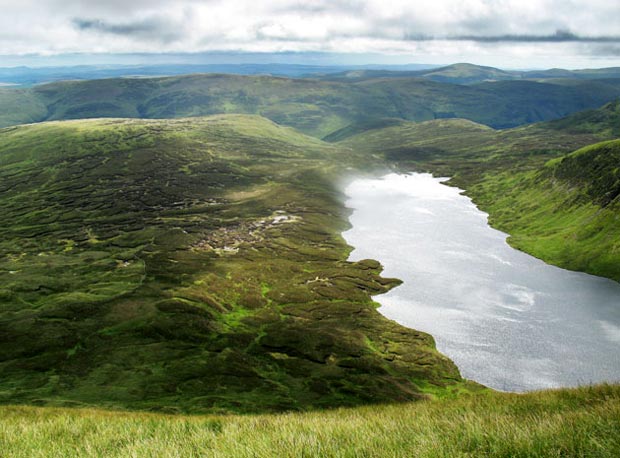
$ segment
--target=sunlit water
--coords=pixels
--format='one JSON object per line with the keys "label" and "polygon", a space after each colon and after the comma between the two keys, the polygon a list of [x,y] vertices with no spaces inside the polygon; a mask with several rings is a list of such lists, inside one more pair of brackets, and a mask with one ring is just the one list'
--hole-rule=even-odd
{"label": "sunlit water", "polygon": [[610,280],[557,268],[512,248],[505,242],[506,234],[493,229],[487,223],[487,215],[476,208],[469,198],[460,194],[461,190],[441,184],[441,180],[426,174],[397,175],[391,174],[379,179],[357,179],[346,188],[347,206],[354,210],[350,220],[352,228],[343,235],[354,248],[350,260],[369,258],[378,259],[385,267],[384,276],[400,278],[405,283],[386,294],[377,297],[382,314],[406,326],[428,332],[435,337],[438,348],[456,363],[464,377],[500,390],[517,391],[578,385],[606,381],[620,381],[620,284]]}

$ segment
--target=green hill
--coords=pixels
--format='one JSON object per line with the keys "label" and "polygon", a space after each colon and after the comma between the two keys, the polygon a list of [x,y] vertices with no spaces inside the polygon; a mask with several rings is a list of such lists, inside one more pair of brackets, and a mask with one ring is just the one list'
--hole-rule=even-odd
{"label": "green hill", "polygon": [[571,134],[592,133],[608,137],[620,137],[620,99],[607,104],[603,107],[599,109],[589,110],[575,114],[569,117],[549,122],[543,125],[547,128],[566,132]]}
{"label": "green hill", "polygon": [[175,77],[127,79],[121,78],[85,81],[66,81],[37,86],[29,89],[0,89],[0,127],[40,121],[108,117],[118,117],[151,119],[188,117],[231,113],[258,114],[282,125],[286,125],[318,138],[330,138],[343,129],[360,130],[360,126],[386,118],[416,121],[423,121],[441,118],[464,118],[498,128],[503,128],[558,118],[574,112],[596,107],[620,97],[620,80],[583,81],[576,80],[571,84],[555,84],[530,81],[504,81],[465,86],[441,83],[421,78],[376,78],[359,81],[322,81],[314,79],[295,79],[266,76],[250,76],[211,74],[199,74]]}
{"label": "green hill", "polygon": [[[542,123],[506,130],[496,130],[484,125],[463,119],[450,119],[436,120],[418,123],[412,122],[402,122],[365,131],[346,137],[337,144],[368,154],[379,151],[387,159],[406,166],[429,168],[438,172],[451,175],[459,182],[474,168],[472,179],[489,169],[497,170],[513,167],[517,162],[529,167],[535,164],[541,165],[547,160],[580,147],[611,137],[607,128],[597,123],[598,129],[574,131],[575,122],[581,117],[577,116],[574,121],[569,118],[557,122],[566,123],[566,127]],[[595,112],[600,115],[607,109],[600,109]]]}
{"label": "green hill", "polygon": [[191,411],[256,411],[326,407],[419,399],[429,394],[443,396],[474,387],[462,381],[454,364],[435,350],[432,337],[382,318],[370,296],[388,290],[399,281],[381,278],[377,261],[346,262],[349,251],[340,234],[346,227],[347,212],[335,183],[346,164],[365,164],[363,157],[256,116],[228,115],[203,118],[146,121],[118,119],[43,123],[0,130],[0,216],[5,223],[0,228],[0,403],[95,405],[115,407]]}
{"label": "green hill", "polygon": [[[520,79],[523,72],[507,71],[491,67],[481,66],[465,63],[459,63],[452,65],[420,70],[406,70],[358,69],[324,75],[314,77],[326,81],[343,81],[358,82],[366,80],[381,78],[423,78],[429,80],[443,83],[462,84],[468,84],[477,83],[485,81],[508,80]],[[572,72],[567,72],[567,77],[573,77]]]}
{"label": "green hill", "polygon": [[572,189],[578,189],[585,199],[593,202],[603,207],[614,204],[620,192],[620,140],[613,140],[588,146],[564,157],[551,161],[547,165],[549,175],[555,180],[563,182]]}
{"label": "green hill", "polygon": [[481,66],[465,63],[459,63],[437,69],[425,70],[421,72],[425,78],[440,82],[444,82],[458,84],[467,84],[487,81],[510,80],[519,78],[520,74],[517,72],[506,71],[491,67]]}
{"label": "green hill", "polygon": [[446,66],[419,70],[407,70],[399,71],[395,70],[363,69],[348,70],[343,72],[333,73],[314,77],[327,81],[352,81],[356,82],[378,78],[422,78],[443,83],[460,84],[475,84],[492,81],[521,80],[554,81],[570,81],[590,79],[609,79],[620,78],[620,67],[615,67],[595,69],[570,70],[554,68],[555,69],[526,71],[504,70],[492,67],[476,65],[467,63],[459,63]]}

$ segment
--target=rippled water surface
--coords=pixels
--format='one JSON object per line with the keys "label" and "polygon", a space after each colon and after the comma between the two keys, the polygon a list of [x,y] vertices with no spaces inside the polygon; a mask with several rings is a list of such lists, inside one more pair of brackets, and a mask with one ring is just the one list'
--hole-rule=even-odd
{"label": "rippled water surface", "polygon": [[620,381],[620,284],[610,280],[557,268],[512,248],[505,241],[507,235],[488,226],[486,213],[479,211],[459,189],[442,185],[441,180],[426,174],[391,174],[379,179],[356,179],[345,189],[349,199],[346,205],[354,210],[350,219],[353,228],[343,234],[347,242],[355,248],[351,255],[352,260],[371,258],[379,260],[385,267],[384,276],[401,278],[405,283],[386,294],[376,298],[381,304],[380,312],[406,326],[428,332],[436,338],[438,348],[458,365],[463,376],[500,390],[517,391],[584,384],[605,381]]}

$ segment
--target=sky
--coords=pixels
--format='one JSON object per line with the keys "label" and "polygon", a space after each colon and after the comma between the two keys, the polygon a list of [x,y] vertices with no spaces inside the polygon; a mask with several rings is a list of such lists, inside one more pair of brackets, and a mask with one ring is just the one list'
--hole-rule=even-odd
{"label": "sky", "polygon": [[53,57],[78,54],[86,65],[92,61],[112,63],[122,55],[170,56],[171,62],[180,54],[195,55],[202,65],[212,55],[294,55],[303,62],[303,57],[320,56],[343,63],[411,63],[444,64],[464,62],[507,68],[584,68],[620,66],[620,0],[245,0],[0,0],[0,67],[22,63],[53,62]]}

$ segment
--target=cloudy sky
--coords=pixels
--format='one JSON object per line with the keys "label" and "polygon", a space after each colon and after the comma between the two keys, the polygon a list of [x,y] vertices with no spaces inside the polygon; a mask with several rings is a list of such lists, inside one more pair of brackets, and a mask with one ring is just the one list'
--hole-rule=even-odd
{"label": "cloudy sky", "polygon": [[562,67],[566,68],[620,66],[620,0],[292,0],[0,0],[0,66],[18,56],[55,55],[68,53],[103,54],[132,53],[195,53],[207,51],[232,51],[269,53],[291,51],[387,56],[392,64],[413,62],[441,64],[464,61],[507,68]]}

